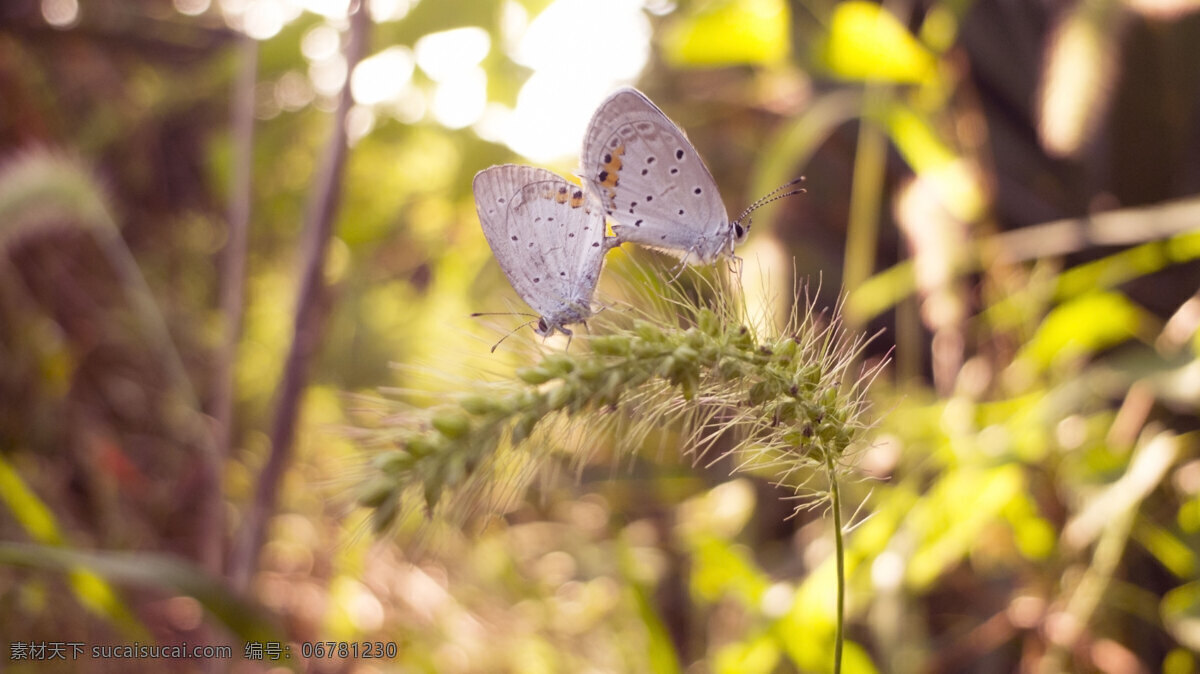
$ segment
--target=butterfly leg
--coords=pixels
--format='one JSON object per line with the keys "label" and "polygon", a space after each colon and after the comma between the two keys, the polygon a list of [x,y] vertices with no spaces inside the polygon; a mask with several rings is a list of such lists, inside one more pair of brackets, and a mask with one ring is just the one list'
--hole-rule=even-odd
{"label": "butterfly leg", "polygon": [[742,275],[744,268],[744,259],[735,255],[731,255],[729,262],[729,271],[740,278]]}
{"label": "butterfly leg", "polygon": [[697,244],[687,250],[681,257],[677,265],[672,269],[673,274],[668,282],[674,282],[682,275],[683,271],[687,266],[688,261],[693,255],[697,255],[700,244]]}
{"label": "butterfly leg", "polygon": [[669,283],[673,283],[682,275],[683,271],[686,267],[686,254],[684,259],[680,260],[675,266],[672,271],[672,275],[668,282]]}

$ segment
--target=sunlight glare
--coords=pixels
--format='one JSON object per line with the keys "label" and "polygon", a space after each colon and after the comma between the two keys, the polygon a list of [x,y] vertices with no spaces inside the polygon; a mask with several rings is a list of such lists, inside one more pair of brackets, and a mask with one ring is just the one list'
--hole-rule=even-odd
{"label": "sunlight glare", "polygon": [[301,53],[310,61],[320,61],[331,57],[338,52],[340,45],[340,36],[337,30],[328,24],[321,24],[308,31],[301,40]]}
{"label": "sunlight glare", "polygon": [[894,591],[900,587],[904,577],[906,562],[896,551],[886,550],[879,555],[871,566],[871,578],[875,587],[882,592],[889,592]]}
{"label": "sunlight glare", "polygon": [[521,39],[528,27],[529,21],[529,15],[524,6],[514,0],[507,0],[502,7],[500,22],[500,33],[505,53],[512,53],[517,49]]}
{"label": "sunlight glare", "polygon": [[176,10],[180,13],[189,16],[198,16],[208,10],[211,5],[211,0],[173,0],[173,4]]}
{"label": "sunlight glare", "polygon": [[508,107],[498,103],[490,102],[486,106],[478,122],[472,127],[478,137],[486,141],[497,143],[505,142],[512,124],[513,111]]}
{"label": "sunlight glare", "polygon": [[468,70],[460,73],[453,79],[439,83],[434,93],[431,108],[433,116],[439,123],[450,129],[457,129],[471,125],[481,118],[487,104],[487,76],[482,68],[476,66]]}
{"label": "sunlight glare", "polygon": [[282,110],[295,111],[307,106],[314,98],[313,88],[308,78],[298,71],[291,70],[281,76],[275,86],[274,100]]}
{"label": "sunlight glare", "polygon": [[246,7],[246,11],[242,16],[242,28],[247,35],[257,40],[266,40],[273,37],[281,31],[286,22],[285,11],[282,3],[277,0],[255,0]]}
{"label": "sunlight glare", "polygon": [[[533,160],[544,162],[563,158],[578,152],[579,141],[596,105],[617,86],[633,82],[649,58],[650,25],[639,0],[617,0],[602,4],[586,0],[556,0],[532,21],[510,54],[514,61],[535,71],[522,88],[507,133],[506,144],[515,151]],[[581,28],[598,39],[580,39]]]}
{"label": "sunlight glare", "polygon": [[[616,0],[606,3],[597,3],[592,0],[556,0],[532,21],[512,56],[516,62],[539,71],[547,70],[573,77],[599,76],[612,81],[633,79],[640,73],[649,56],[650,24],[643,12],[641,0]],[[581,30],[591,39],[581,39]]]}
{"label": "sunlight glare", "polygon": [[351,90],[356,102],[365,105],[375,105],[399,100],[410,84],[414,69],[414,58],[412,52],[405,46],[392,46],[361,61],[356,67],[351,77]]}
{"label": "sunlight glare", "polygon": [[417,4],[418,0],[370,0],[368,7],[372,20],[376,22],[381,22],[396,21],[404,18],[412,9]]}
{"label": "sunlight glare", "polygon": [[397,101],[390,106],[390,111],[393,117],[402,123],[409,124],[414,124],[424,119],[428,106],[424,92],[419,87],[408,87]]}
{"label": "sunlight glare", "polygon": [[507,121],[505,143],[516,152],[536,162],[549,162],[568,157],[579,151],[580,142],[593,111],[612,87],[612,83],[585,78],[565,80],[556,74],[538,71],[529,78],[519,92],[516,107]]}
{"label": "sunlight glare", "polygon": [[345,81],[347,68],[345,58],[340,54],[336,54],[331,58],[310,64],[309,71],[309,77],[315,89],[320,95],[329,97],[337,95]]}
{"label": "sunlight glare", "polygon": [[334,19],[345,19],[348,15],[349,0],[290,0],[302,9],[306,10],[324,17]]}
{"label": "sunlight glare", "polygon": [[227,24],[234,28],[236,22],[247,10],[253,0],[219,0],[221,10],[226,19]]}
{"label": "sunlight glare", "polygon": [[434,81],[448,83],[475,68],[487,55],[490,49],[490,38],[487,32],[477,27],[464,27],[426,35],[418,39],[414,47],[417,65]]}
{"label": "sunlight glare", "polygon": [[79,18],[79,5],[77,0],[42,0],[41,7],[42,16],[50,25],[59,28],[66,28],[72,26]]}
{"label": "sunlight glare", "polygon": [[345,120],[348,144],[353,146],[372,131],[376,122],[376,115],[371,107],[362,105],[355,105],[348,112]]}

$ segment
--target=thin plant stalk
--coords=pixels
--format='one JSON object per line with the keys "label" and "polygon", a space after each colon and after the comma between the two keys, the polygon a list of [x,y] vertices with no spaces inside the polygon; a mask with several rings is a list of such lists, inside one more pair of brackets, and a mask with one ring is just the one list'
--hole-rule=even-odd
{"label": "thin plant stalk", "polygon": [[846,291],[852,293],[867,280],[873,269],[876,252],[888,143],[886,134],[871,117],[870,112],[887,97],[887,91],[869,86],[865,93],[863,106],[868,113],[861,118],[853,174],[853,182],[847,228],[847,240],[844,267],[844,276]]}
{"label": "thin plant stalk", "polygon": [[[229,458],[233,435],[234,372],[238,345],[242,332],[249,222],[252,196],[251,186],[252,176],[255,91],[258,59],[258,41],[243,34],[239,46],[240,68],[236,82],[232,106],[234,156],[230,172],[230,194],[228,230],[228,243],[224,254],[220,306],[225,329],[224,341],[219,351],[214,374],[214,393],[213,414],[219,460]],[[207,476],[207,511],[202,528],[201,562],[211,570],[218,571],[223,554],[224,522],[222,504],[223,486],[219,470]]]}
{"label": "thin plant stalk", "polygon": [[839,484],[836,470],[835,459],[831,456],[827,456],[826,462],[829,478],[829,485],[834,524],[835,557],[836,569],[836,617],[834,653],[834,674],[840,674],[841,670],[844,636],[845,573],[844,564],[844,548],[843,527]]}
{"label": "thin plant stalk", "polygon": [[[266,534],[266,525],[274,509],[283,475],[291,463],[296,426],[302,394],[307,385],[309,364],[319,345],[325,311],[325,293],[322,275],[342,190],[342,179],[348,151],[346,119],[353,102],[348,77],[339,95],[337,107],[331,118],[331,133],[314,180],[315,187],[306,210],[301,274],[296,298],[292,340],[279,387],[275,414],[270,431],[271,449],[257,483],[253,502],[247,517],[240,548],[230,570],[235,588],[246,589],[253,575]],[[351,72],[365,53],[371,18],[361,2],[350,13],[349,36],[345,51],[347,72]]]}

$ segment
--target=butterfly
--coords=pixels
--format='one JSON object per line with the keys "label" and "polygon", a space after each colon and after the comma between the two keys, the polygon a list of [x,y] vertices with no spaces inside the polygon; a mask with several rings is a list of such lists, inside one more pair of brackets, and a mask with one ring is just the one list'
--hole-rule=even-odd
{"label": "butterfly", "polygon": [[585,321],[593,314],[591,301],[609,244],[603,212],[596,201],[581,188],[546,170],[528,166],[508,164],[486,168],[474,177],[473,190],[482,229],[497,261],[518,294],[539,316],[534,329],[538,335],[549,336],[557,332],[573,335],[566,325]]}
{"label": "butterfly", "polygon": [[632,88],[622,88],[611,95],[595,110],[585,136],[581,158],[583,183],[597,195],[605,213],[613,220],[612,229],[619,243],[630,242],[649,246],[680,257],[683,263],[709,264],[724,257],[734,257],[734,247],[745,240],[751,223],[742,221],[755,209],[778,198],[797,193],[779,194],[785,189],[799,182],[798,178],[757,201],[731,222],[712,175],[682,130],[642,93]]}

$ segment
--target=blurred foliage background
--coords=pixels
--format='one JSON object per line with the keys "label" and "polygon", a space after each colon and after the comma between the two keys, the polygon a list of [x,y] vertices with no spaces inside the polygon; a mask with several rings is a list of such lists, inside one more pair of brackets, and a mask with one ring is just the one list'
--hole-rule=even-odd
{"label": "blurred foliage background", "polygon": [[[1200,642],[1200,462],[1197,440],[1200,387],[1200,5],[1194,0],[847,2],[764,0],[372,0],[7,0],[0,8],[0,625],[10,671],[105,669],[112,663],[11,661],[13,642],[232,644],[234,670],[498,672],[587,671],[787,672],[829,670],[833,624],[831,526],[820,510],[795,513],[767,477],[730,479],[728,465],[697,467],[671,443],[541,480],[518,506],[437,536],[372,536],[353,500],[364,457],[352,430],[383,387],[417,392],[498,369],[512,356],[487,352],[512,321],[473,322],[470,312],[521,309],[480,233],[468,185],[479,169],[519,160],[571,174],[590,111],[615,85],[636,83],[689,133],[734,211],[800,173],[809,191],[761,211],[742,257],[751,301],[793,304],[793,279],[821,279],[823,306],[844,294],[847,323],[876,337],[869,358],[893,358],[872,392],[880,418],[845,496],[854,509],[848,541],[848,671],[1197,671]],[[395,641],[396,658],[299,658],[302,641]],[[246,660],[242,644],[267,640],[294,644],[290,663]]]}

